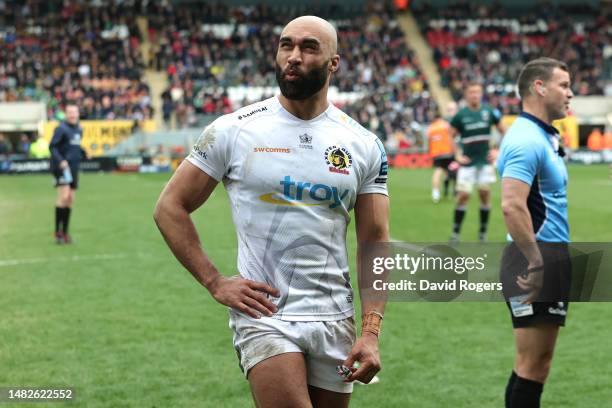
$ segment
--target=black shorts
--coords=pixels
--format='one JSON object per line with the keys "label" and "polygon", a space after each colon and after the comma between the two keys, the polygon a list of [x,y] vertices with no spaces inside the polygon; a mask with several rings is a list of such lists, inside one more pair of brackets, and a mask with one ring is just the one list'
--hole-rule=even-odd
{"label": "black shorts", "polygon": [[69,183],[67,183],[64,177],[63,170],[59,168],[60,167],[52,169],[52,173],[55,179],[55,187],[63,185],[69,185],[71,189],[76,190],[78,187],[79,175],[79,171],[78,167],[73,166],[69,166],[71,171],[72,177],[72,181]]}
{"label": "black shorts", "polygon": [[516,244],[512,243],[505,248],[502,258],[500,272],[500,279],[503,284],[503,291],[512,320],[514,328],[528,327],[545,324],[564,326],[569,306],[569,299],[571,287],[571,261],[567,244],[561,243],[537,243],[544,261],[543,278],[543,286],[535,302],[529,305],[519,303],[526,292],[519,287],[516,282],[517,277],[525,273],[527,268],[527,261]]}
{"label": "black shorts", "polygon": [[453,158],[451,157],[435,157],[437,158],[433,158],[433,166],[436,167],[442,168],[446,170],[450,164],[453,160]]}

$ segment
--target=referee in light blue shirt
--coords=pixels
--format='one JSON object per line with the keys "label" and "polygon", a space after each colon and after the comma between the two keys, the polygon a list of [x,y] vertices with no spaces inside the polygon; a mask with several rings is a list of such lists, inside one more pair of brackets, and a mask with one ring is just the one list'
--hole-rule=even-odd
{"label": "referee in light blue shirt", "polygon": [[542,390],[549,372],[559,327],[564,325],[567,312],[571,266],[566,245],[569,241],[566,189],[568,178],[557,130],[551,126],[553,121],[565,117],[572,94],[568,69],[565,63],[549,58],[539,58],[526,63],[518,77],[518,87],[522,102],[523,111],[507,132],[502,142],[497,166],[502,179],[502,211],[512,244],[504,252],[501,269],[504,291],[512,317],[516,347],[514,368],[507,385],[505,399],[507,408],[539,408]]}

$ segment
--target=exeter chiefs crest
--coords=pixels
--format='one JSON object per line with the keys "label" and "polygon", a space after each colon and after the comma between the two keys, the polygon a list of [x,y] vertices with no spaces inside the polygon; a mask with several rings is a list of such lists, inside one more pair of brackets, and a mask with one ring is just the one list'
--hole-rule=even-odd
{"label": "exeter chiefs crest", "polygon": [[194,146],[193,151],[200,156],[205,159],[207,159],[207,155],[206,153],[209,148],[212,147],[216,139],[215,135],[216,131],[213,124],[205,129],[199,137]]}
{"label": "exeter chiefs crest", "polygon": [[330,166],[328,171],[335,173],[344,174],[348,175],[349,173],[348,169],[352,166],[352,157],[348,150],[342,147],[334,145],[327,148],[325,152],[325,159],[326,163]]}

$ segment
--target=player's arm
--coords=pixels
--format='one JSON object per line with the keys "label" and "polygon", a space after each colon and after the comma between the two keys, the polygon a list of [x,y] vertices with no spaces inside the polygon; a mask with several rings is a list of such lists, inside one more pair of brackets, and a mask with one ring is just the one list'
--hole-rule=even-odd
{"label": "player's arm", "polygon": [[459,131],[451,125],[450,129],[451,133],[451,138],[453,142],[453,147],[455,154],[454,160],[461,164],[461,165],[465,165],[469,164],[471,160],[463,154],[463,150],[460,143],[459,138]]}
{"label": "player's arm", "polygon": [[492,118],[493,116],[494,123],[500,135],[500,142],[503,137],[505,133],[505,128],[503,122],[503,115],[499,109],[493,109],[492,114]]}
{"label": "player's arm", "polygon": [[64,157],[60,152],[59,147],[62,143],[65,137],[65,132],[62,131],[61,125],[55,128],[51,142],[49,146],[49,149],[52,157],[55,161],[59,162],[59,166],[62,170],[68,166],[68,163]]}
{"label": "player's arm", "polygon": [[376,296],[367,296],[368,284],[364,284],[363,280],[368,278],[372,271],[362,270],[361,256],[368,245],[389,242],[389,200],[387,196],[382,194],[362,194],[357,196],[355,208],[356,231],[358,244],[357,259],[359,293],[362,307],[362,331],[361,336],[357,341],[344,364],[351,369],[355,361],[360,361],[360,367],[348,377],[347,381],[357,380],[368,383],[381,368],[380,358],[378,346],[378,336],[387,298]]}
{"label": "player's arm", "polygon": [[494,119],[494,124],[496,128],[499,133],[499,140],[495,144],[491,146],[487,159],[489,163],[494,164],[497,159],[499,151],[499,147],[504,136],[505,132],[505,128],[502,122],[503,117],[501,113],[497,108],[492,111],[492,115]]}
{"label": "player's arm", "polygon": [[458,112],[450,121],[449,125],[450,134],[454,144],[454,149],[455,155],[454,159],[461,165],[468,165],[471,161],[468,157],[463,154],[463,150],[461,146],[460,140],[461,128],[461,120]]}
{"label": "player's arm", "polygon": [[[542,256],[536,242],[536,238],[534,233],[532,220],[527,205],[527,200],[531,186],[520,180],[505,176],[502,180],[502,209],[505,223],[512,238],[528,261],[528,270],[537,271],[541,272],[538,268],[542,267],[543,263]],[[537,293],[541,286],[542,273],[531,273],[526,277],[519,277],[516,282],[523,290],[531,290],[533,296],[528,297],[527,302],[533,301]]]}
{"label": "player's arm", "polygon": [[500,135],[500,139],[503,138],[504,134],[505,134],[505,130],[506,130],[501,120],[496,124],[496,127]]}
{"label": "player's arm", "polygon": [[499,133],[499,140],[492,144],[488,153],[487,158],[488,162],[492,164],[496,162],[498,155],[499,151],[499,147],[504,136],[505,132],[505,128],[502,122],[502,115],[496,108],[493,112],[494,124],[496,128]]}
{"label": "player's arm", "polygon": [[166,242],[179,262],[190,272],[199,283],[205,287],[218,302],[257,318],[261,315],[271,316],[276,310],[276,306],[266,298],[265,293],[274,296],[279,296],[278,290],[264,283],[252,281],[240,278],[227,278],[222,276],[202,249],[199,237],[190,215],[206,201],[218,183],[217,181],[185,159],[179,167],[162,192],[157,202],[154,214],[154,219]]}

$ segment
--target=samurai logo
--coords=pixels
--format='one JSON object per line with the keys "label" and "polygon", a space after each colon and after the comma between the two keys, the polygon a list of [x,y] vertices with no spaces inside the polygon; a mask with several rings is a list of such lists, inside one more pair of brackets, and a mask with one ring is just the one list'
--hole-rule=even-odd
{"label": "samurai logo", "polygon": [[203,158],[207,160],[207,153],[206,155],[207,150],[213,146],[216,140],[215,134],[216,132],[214,125],[210,125],[205,129],[199,137],[195,144],[193,148],[194,152]]}

